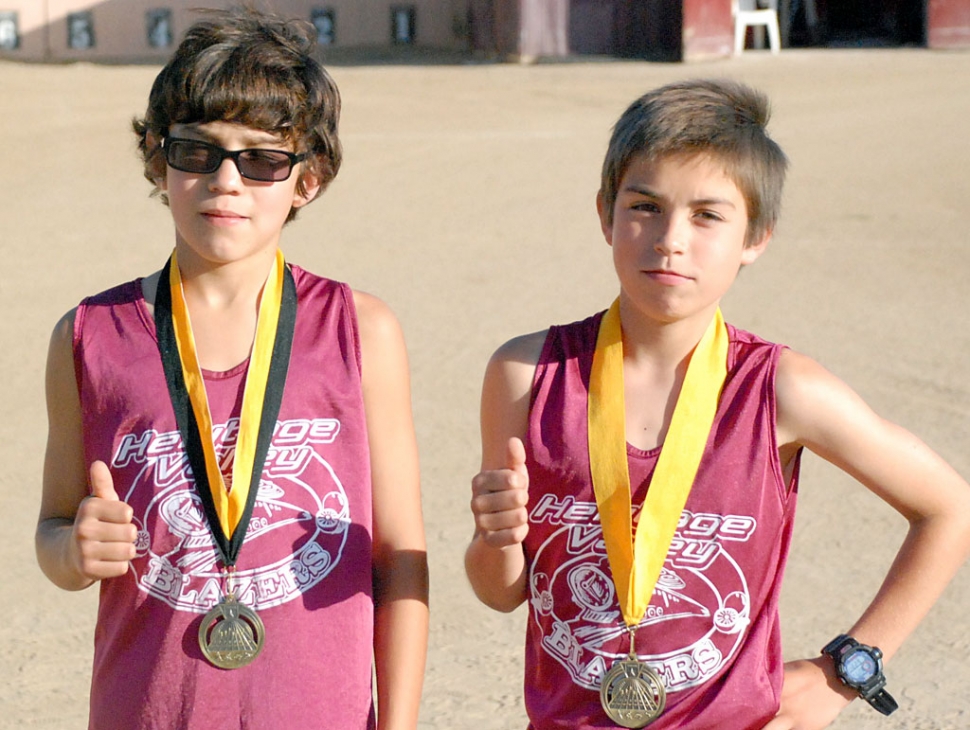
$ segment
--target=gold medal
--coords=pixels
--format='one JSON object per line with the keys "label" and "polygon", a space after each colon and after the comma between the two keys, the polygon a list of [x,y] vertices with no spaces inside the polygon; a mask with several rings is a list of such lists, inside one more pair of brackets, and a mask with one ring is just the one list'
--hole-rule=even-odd
{"label": "gold medal", "polygon": [[223,669],[236,669],[247,665],[256,659],[262,649],[265,633],[263,622],[255,611],[236,600],[234,594],[230,593],[205,615],[199,629],[199,644],[204,655],[214,665]]}
{"label": "gold medal", "polygon": [[631,649],[627,659],[617,661],[606,674],[601,683],[600,698],[603,708],[608,717],[619,726],[626,728],[643,728],[660,716],[665,708],[666,692],[662,679],[651,667],[637,658],[634,647],[633,631],[631,629]]}

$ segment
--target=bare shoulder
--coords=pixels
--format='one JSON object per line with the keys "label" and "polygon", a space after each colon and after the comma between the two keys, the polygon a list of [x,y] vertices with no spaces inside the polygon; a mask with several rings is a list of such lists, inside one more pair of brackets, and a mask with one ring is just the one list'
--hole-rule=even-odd
{"label": "bare shoulder", "polygon": [[779,444],[796,443],[822,453],[832,449],[837,441],[845,442],[849,441],[849,433],[857,434],[872,433],[883,427],[885,423],[848,384],[810,357],[787,349],[780,357],[776,375],[777,429]]}
{"label": "bare shoulder", "polygon": [[357,319],[362,329],[380,329],[384,327],[398,327],[397,319],[389,306],[380,298],[368,293],[353,289],[354,306],[357,311]]}
{"label": "bare shoulder", "polygon": [[531,382],[545,342],[548,330],[543,330],[518,336],[506,342],[497,349],[490,358],[486,371],[486,384],[491,380],[502,380],[511,385],[518,385],[520,390],[523,386],[527,389],[531,389]]}
{"label": "bare shoulder", "polygon": [[402,339],[401,328],[398,319],[388,305],[381,299],[371,294],[365,292],[354,290],[353,297],[362,345],[380,346],[382,342],[398,340]]}
{"label": "bare shoulder", "polygon": [[805,354],[789,349],[783,349],[780,355],[776,373],[776,389],[781,407],[790,400],[797,397],[805,390],[810,390],[824,382],[829,377],[834,377],[819,363]]}
{"label": "bare shoulder", "polygon": [[805,439],[807,423],[814,419],[819,403],[815,400],[820,397],[824,398],[835,377],[811,357],[787,348],[780,355],[776,372],[775,385],[777,408],[777,424],[778,440],[780,444],[796,443],[808,446]]}
{"label": "bare shoulder", "polygon": [[47,405],[49,415],[71,409],[78,401],[74,362],[74,331],[77,309],[75,308],[63,315],[54,326],[50,339],[47,359],[46,376]]}
{"label": "bare shoulder", "polygon": [[77,307],[74,307],[60,317],[54,327],[53,336],[60,339],[66,336],[72,339],[74,324],[77,313]]}
{"label": "bare shoulder", "polygon": [[492,360],[528,363],[533,366],[537,364],[540,355],[547,336],[548,330],[535,331],[512,338],[500,346],[492,356]]}
{"label": "bare shoulder", "polygon": [[62,368],[69,362],[73,380],[73,348],[74,330],[77,308],[73,308],[62,316],[55,325],[50,338],[48,356],[48,375]]}
{"label": "bare shoulder", "polygon": [[482,445],[482,469],[501,468],[505,462],[507,445],[509,438],[525,439],[528,426],[528,419],[534,375],[546,337],[545,330],[520,336],[506,342],[493,354],[487,365],[482,390],[480,414]]}

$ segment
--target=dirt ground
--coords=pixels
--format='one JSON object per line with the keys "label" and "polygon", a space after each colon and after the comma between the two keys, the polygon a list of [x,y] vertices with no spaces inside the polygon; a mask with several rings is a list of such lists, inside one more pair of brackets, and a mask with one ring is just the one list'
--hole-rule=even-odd
{"label": "dirt ground", "polygon": [[[970,383],[964,383],[970,356],[965,277],[970,273],[967,216],[970,197],[970,53],[875,49],[798,51],[689,65],[610,61],[525,66],[498,64],[333,66],[343,97],[344,168],[330,190],[283,234],[288,259],[386,299],[403,322],[412,359],[415,414],[421,449],[425,514],[432,571],[432,625],[421,728],[440,730],[525,728],[521,696],[525,612],[495,614],[476,602],[463,575],[462,554],[471,531],[468,482],[478,467],[478,396],[485,360],[499,344],[514,335],[577,319],[609,305],[617,288],[593,207],[599,169],[611,125],[628,102],[648,88],[687,76],[735,77],[761,87],[774,99],[773,132],[793,162],[781,224],[767,254],[742,275],[723,307],[728,321],[810,354],[854,386],[880,413],[911,428],[965,475],[970,475]],[[141,175],[128,122],[144,109],[155,66],[25,65],[0,62],[0,246],[9,264],[0,272],[0,379],[6,416],[0,423],[4,507],[0,515],[0,564],[5,566],[0,602],[0,728],[84,728],[97,592],[64,593],[47,582],[35,563],[33,541],[46,428],[42,378],[48,337],[56,319],[85,295],[160,268],[173,243],[170,218]],[[864,489],[817,458],[807,457],[782,609],[786,657],[814,656],[826,641],[852,624],[876,590],[905,532],[905,521]],[[834,726],[844,729],[963,730],[970,727],[967,608],[970,604],[970,573],[965,568],[888,668],[889,686],[902,708],[888,720],[857,701]]]}

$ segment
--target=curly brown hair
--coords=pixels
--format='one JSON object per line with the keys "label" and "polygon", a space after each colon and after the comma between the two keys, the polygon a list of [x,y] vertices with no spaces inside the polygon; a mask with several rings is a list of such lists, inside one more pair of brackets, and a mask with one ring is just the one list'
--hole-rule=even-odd
{"label": "curly brown hair", "polygon": [[[337,175],[343,156],[338,130],[341,101],[335,82],[314,56],[315,42],[312,24],[289,20],[245,6],[219,11],[206,11],[205,18],[191,26],[172,57],[153,82],[145,116],[132,122],[147,179],[154,183],[166,175],[165,158],[160,154],[161,144],[173,124],[202,124],[217,121],[230,122],[280,135],[296,152],[307,153],[306,169],[320,180],[320,194]],[[302,174],[297,186],[302,195],[307,192]],[[290,211],[287,222],[296,216],[295,208]]]}

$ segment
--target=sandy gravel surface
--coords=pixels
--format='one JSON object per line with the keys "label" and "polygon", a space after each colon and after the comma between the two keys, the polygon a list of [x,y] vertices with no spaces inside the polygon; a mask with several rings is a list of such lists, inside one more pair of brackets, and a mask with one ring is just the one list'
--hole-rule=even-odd
{"label": "sandy gravel surface", "polygon": [[[421,728],[495,730],[525,727],[520,695],[525,612],[498,615],[475,603],[460,561],[471,529],[468,482],[478,465],[478,394],[484,364],[495,347],[515,334],[582,317],[608,305],[616,291],[609,255],[598,229],[593,199],[610,126],[628,102],[650,87],[691,75],[738,77],[767,90],[774,100],[773,131],[793,161],[782,224],[767,254],[742,275],[723,307],[728,321],[809,353],[853,385],[881,413],[908,426],[969,476],[970,331],[965,322],[970,253],[967,224],[970,195],[970,53],[905,50],[792,51],[695,65],[602,62],[537,65],[335,66],[332,71],[344,95],[345,166],[333,186],[283,236],[288,259],[383,297],[401,317],[412,357],[415,412],[421,447],[425,506],[432,570],[432,635]],[[127,124],[142,109],[157,67],[40,66],[0,63],[0,242],[6,263],[0,275],[0,386],[3,390],[0,562],[5,568],[0,599],[0,728],[83,728],[85,724],[96,591],[68,594],[50,586],[35,564],[33,543],[44,443],[43,369],[49,332],[58,317],[85,295],[159,268],[173,243],[170,219],[141,176]],[[786,657],[808,656],[854,620],[876,589],[906,528],[903,519],[818,458],[808,458],[782,609]],[[964,570],[889,668],[890,686],[902,709],[888,720],[857,702],[835,727],[921,730],[969,728],[966,608],[970,603],[970,572]]]}

